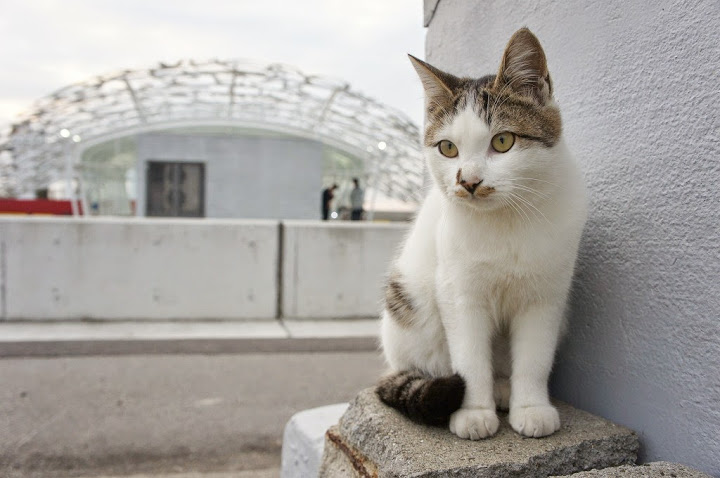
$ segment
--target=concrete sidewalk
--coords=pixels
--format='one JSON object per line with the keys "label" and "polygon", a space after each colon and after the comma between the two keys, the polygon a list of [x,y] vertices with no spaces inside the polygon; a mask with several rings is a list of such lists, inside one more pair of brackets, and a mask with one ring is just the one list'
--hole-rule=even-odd
{"label": "concrete sidewalk", "polygon": [[319,320],[302,319],[298,320],[218,321],[106,321],[102,322],[86,321],[40,321],[0,322],[0,357],[7,357],[151,354],[210,354],[233,353],[337,351],[367,351],[377,349],[378,319],[353,319]]}
{"label": "concrete sidewalk", "polygon": [[106,476],[92,477],[95,478],[277,478],[279,475],[279,469],[268,469],[266,470],[256,470],[244,471],[226,472],[192,473],[170,474],[148,474],[124,476],[117,475],[115,476]]}
{"label": "concrete sidewalk", "polygon": [[151,472],[139,474],[125,475],[93,475],[57,474],[53,472],[50,474],[43,472],[39,474],[34,473],[26,474],[18,472],[18,474],[3,475],[3,478],[65,478],[69,477],[80,478],[278,478],[280,475],[280,468],[269,468],[265,469],[225,472],[199,472],[179,473]]}
{"label": "concrete sidewalk", "polygon": [[[168,474],[174,478],[207,477],[258,477],[277,476],[279,472],[281,437],[284,424],[296,411],[350,400],[359,390],[374,383],[382,370],[382,362],[376,350],[351,352],[257,353],[207,355],[141,355],[11,358],[0,359],[0,477],[95,477],[147,473],[153,476]],[[227,475],[194,475],[190,472],[204,473],[223,472]]]}

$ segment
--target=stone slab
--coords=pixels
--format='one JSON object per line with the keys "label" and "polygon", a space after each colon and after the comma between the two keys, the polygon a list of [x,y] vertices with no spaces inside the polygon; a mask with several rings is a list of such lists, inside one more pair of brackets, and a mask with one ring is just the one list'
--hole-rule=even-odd
{"label": "stone slab", "polygon": [[336,423],[348,407],[348,403],[341,403],[302,411],[297,413],[288,421],[283,433],[281,478],[304,478],[317,476],[323,452],[325,432],[331,426]]}
{"label": "stone slab", "polygon": [[497,435],[487,440],[471,441],[458,438],[446,429],[423,426],[412,422],[396,411],[381,403],[372,389],[366,389],[357,396],[339,422],[328,430],[320,476],[328,478],[343,477],[433,477],[452,476],[456,478],[507,477],[566,475],[580,471],[635,463],[639,444],[637,435],[631,430],[560,402],[556,402],[562,422],[562,428],[551,436],[539,439],[521,437],[510,428],[505,414],[501,414],[501,427]]}
{"label": "stone slab", "polygon": [[569,475],[574,478],[653,478],[657,477],[690,478],[712,478],[711,476],[702,472],[677,463],[663,462],[654,462],[638,466],[628,465],[598,470],[594,470],[581,472]]}

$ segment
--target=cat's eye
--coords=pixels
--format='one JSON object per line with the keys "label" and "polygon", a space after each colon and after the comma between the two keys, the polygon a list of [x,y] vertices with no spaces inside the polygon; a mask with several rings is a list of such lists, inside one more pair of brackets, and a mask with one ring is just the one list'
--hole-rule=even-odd
{"label": "cat's eye", "polygon": [[494,136],[491,141],[492,148],[497,152],[504,153],[511,149],[515,141],[515,137],[513,133],[507,132],[502,132]]}
{"label": "cat's eye", "polygon": [[449,158],[453,158],[458,156],[458,150],[456,146],[451,142],[447,140],[442,140],[438,145],[439,152],[444,156]]}

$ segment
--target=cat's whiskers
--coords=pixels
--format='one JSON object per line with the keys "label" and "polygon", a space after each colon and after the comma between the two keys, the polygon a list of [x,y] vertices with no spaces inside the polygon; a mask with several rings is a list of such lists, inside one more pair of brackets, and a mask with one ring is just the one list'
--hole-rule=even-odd
{"label": "cat's whiskers", "polygon": [[516,206],[522,215],[526,219],[528,227],[532,225],[532,221],[529,216],[522,207],[522,204],[517,202],[513,197],[513,196],[511,192],[510,195],[506,197],[510,202]]}
{"label": "cat's whiskers", "polygon": [[519,218],[522,219],[519,212],[516,207],[511,204],[507,199],[501,196],[500,195],[500,200],[503,205],[511,209],[516,213],[517,213]]}
{"label": "cat's whiskers", "polygon": [[533,188],[520,184],[511,184],[511,188],[515,188],[534,194],[539,197],[545,200],[551,199],[552,197],[550,194],[544,193]]}
{"label": "cat's whiskers", "polygon": [[551,227],[553,224],[545,215],[545,214],[541,211],[533,204],[525,198],[520,195],[510,192],[508,193],[513,197],[516,198],[523,203],[532,208],[531,212],[535,215],[535,210]]}
{"label": "cat's whiskers", "polygon": [[[533,218],[531,218],[527,210],[523,203],[519,201],[517,196],[512,194],[508,197],[512,202],[518,206],[518,207],[523,213],[527,220],[528,225],[531,226],[535,216],[533,213]],[[528,211],[531,213],[532,213],[532,211]]]}
{"label": "cat's whiskers", "polygon": [[565,189],[563,186],[556,183],[541,179],[535,178],[519,177],[516,177],[512,178],[508,178],[504,180],[511,181],[517,181],[528,180],[542,182],[556,187],[560,189]]}

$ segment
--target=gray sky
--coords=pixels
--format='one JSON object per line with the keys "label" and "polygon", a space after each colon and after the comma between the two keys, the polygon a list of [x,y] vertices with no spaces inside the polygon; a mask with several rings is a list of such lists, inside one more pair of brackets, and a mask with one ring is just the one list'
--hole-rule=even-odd
{"label": "gray sky", "polygon": [[425,32],[422,26],[422,0],[195,0],[0,0],[0,56],[3,72],[0,76],[0,130],[32,107],[35,100],[69,84],[118,70],[150,67],[160,61],[167,62],[185,58],[204,59],[249,59],[264,62],[280,62],[296,66],[306,73],[335,77],[348,81],[355,89],[403,111],[418,123],[422,121],[422,89],[405,53],[423,57]]}

